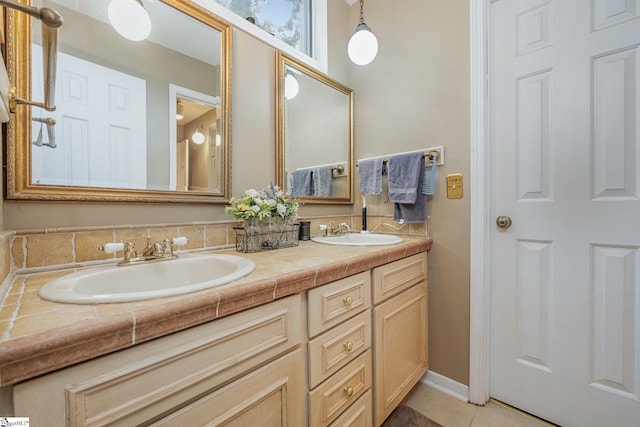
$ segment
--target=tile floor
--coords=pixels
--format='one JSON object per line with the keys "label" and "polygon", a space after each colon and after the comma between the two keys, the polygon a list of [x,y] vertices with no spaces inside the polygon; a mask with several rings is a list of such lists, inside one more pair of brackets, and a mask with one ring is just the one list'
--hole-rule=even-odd
{"label": "tile floor", "polygon": [[499,403],[491,401],[484,406],[478,406],[459,400],[425,384],[419,383],[405,399],[404,404],[425,415],[445,427],[548,427],[553,425]]}

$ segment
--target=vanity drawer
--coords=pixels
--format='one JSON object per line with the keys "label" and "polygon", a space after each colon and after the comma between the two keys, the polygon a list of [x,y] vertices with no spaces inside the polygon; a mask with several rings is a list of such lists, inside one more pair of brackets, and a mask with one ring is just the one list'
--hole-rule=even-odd
{"label": "vanity drawer", "polygon": [[338,417],[329,427],[364,427],[373,425],[372,418],[373,407],[372,400],[372,392],[369,390]]}
{"label": "vanity drawer", "polygon": [[371,351],[368,350],[309,393],[310,423],[311,427],[326,427],[332,422],[371,387],[372,375],[372,368]]}
{"label": "vanity drawer", "polygon": [[308,291],[309,337],[313,337],[357,314],[371,307],[371,280],[369,272],[363,272]]}
{"label": "vanity drawer", "polygon": [[427,257],[426,253],[420,253],[410,257],[393,262],[373,269],[373,299],[375,304],[387,299],[420,282],[427,279]]}
{"label": "vanity drawer", "polygon": [[309,365],[309,385],[312,389],[319,384],[371,346],[371,334],[372,328],[371,311],[367,310],[342,324],[326,332],[312,340],[308,343]]}

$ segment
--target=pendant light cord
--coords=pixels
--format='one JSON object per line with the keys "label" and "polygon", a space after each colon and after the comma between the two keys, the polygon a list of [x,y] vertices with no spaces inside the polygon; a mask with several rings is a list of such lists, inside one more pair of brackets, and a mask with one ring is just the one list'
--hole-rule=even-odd
{"label": "pendant light cord", "polygon": [[364,0],[360,0],[360,23],[364,23],[364,17],[363,8]]}

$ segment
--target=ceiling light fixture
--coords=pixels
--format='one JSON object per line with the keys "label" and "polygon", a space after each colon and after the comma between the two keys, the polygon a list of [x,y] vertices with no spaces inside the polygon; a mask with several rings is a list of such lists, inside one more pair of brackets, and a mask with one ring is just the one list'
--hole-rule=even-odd
{"label": "ceiling light fixture", "polygon": [[200,129],[204,129],[203,125],[200,125],[192,135],[191,139],[194,143],[198,145],[202,144],[205,140],[205,136],[200,130]]}
{"label": "ceiling light fixture", "polygon": [[296,97],[299,91],[299,84],[297,80],[292,73],[287,72],[284,83],[285,89],[285,99],[290,100]]}
{"label": "ceiling light fixture", "polygon": [[151,29],[151,21],[149,15],[143,5],[141,0],[112,0],[108,8],[108,15],[110,23],[119,34],[125,38],[132,41],[140,41],[145,39],[149,36]]}
{"label": "ceiling light fixture", "polygon": [[348,55],[352,62],[358,65],[367,65],[375,58],[378,50],[378,42],[376,37],[372,32],[370,27],[364,22],[363,4],[363,0],[360,0],[360,22],[355,29],[348,44]]}
{"label": "ceiling light fixture", "polygon": [[184,118],[184,107],[178,99],[176,109],[176,120],[180,120]]}

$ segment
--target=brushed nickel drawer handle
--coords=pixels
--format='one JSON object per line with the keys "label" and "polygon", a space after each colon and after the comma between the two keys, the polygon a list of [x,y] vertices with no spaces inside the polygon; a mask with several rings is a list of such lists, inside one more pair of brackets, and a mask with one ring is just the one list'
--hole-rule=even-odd
{"label": "brushed nickel drawer handle", "polygon": [[343,344],[344,348],[347,352],[349,352],[353,350],[353,343],[350,341]]}
{"label": "brushed nickel drawer handle", "polygon": [[348,386],[344,388],[344,392],[347,398],[352,397],[354,393],[354,391],[353,387],[349,386]]}
{"label": "brushed nickel drawer handle", "polygon": [[353,301],[352,297],[350,296],[343,298],[343,302],[345,306],[346,307],[350,307],[352,305]]}

